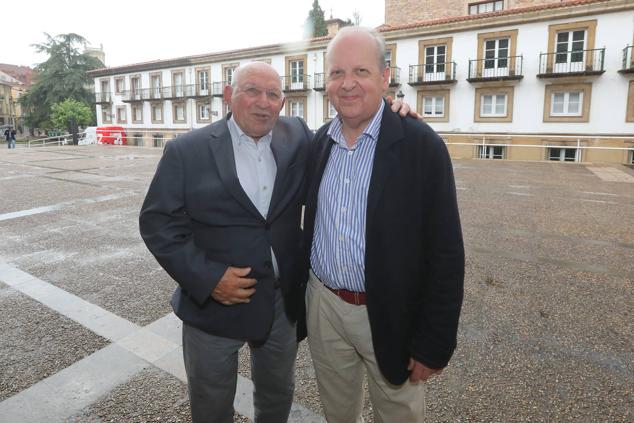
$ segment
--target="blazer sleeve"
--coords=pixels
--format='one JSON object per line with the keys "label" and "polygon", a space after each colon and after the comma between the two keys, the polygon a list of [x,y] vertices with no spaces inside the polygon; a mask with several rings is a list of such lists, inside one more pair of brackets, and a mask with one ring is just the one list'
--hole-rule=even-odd
{"label": "blazer sleeve", "polygon": [[204,251],[195,244],[190,217],[188,216],[185,205],[186,178],[184,161],[176,139],[167,143],[143,204],[139,218],[140,233],[146,245],[158,262],[181,287],[187,295],[200,305],[209,300],[211,293],[227,269],[227,265],[209,260]]}
{"label": "blazer sleeve", "polygon": [[426,227],[424,241],[424,254],[426,258],[427,280],[422,297],[424,303],[415,326],[415,331],[412,342],[412,354],[415,359],[432,368],[444,368],[448,363],[456,347],[458,326],[463,297],[464,269],[465,264],[464,249],[452,164],[447,150],[442,140],[434,134],[433,158],[427,162],[429,166],[429,172],[423,195],[430,207],[425,214]]}

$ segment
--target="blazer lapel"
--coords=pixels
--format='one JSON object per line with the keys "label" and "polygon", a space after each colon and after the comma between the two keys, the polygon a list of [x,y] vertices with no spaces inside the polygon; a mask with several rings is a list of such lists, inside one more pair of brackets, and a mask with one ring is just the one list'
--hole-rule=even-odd
{"label": "blazer lapel", "polygon": [[288,134],[277,130],[277,127],[275,127],[272,134],[271,149],[275,159],[277,168],[275,181],[271,198],[267,220],[273,220],[282,208],[284,197],[289,192],[285,188],[287,185],[287,170],[292,157],[292,150],[288,138]]}
{"label": "blazer lapel", "polygon": [[376,147],[371,178],[369,187],[366,218],[366,227],[371,228],[373,224],[372,219],[387,180],[389,176],[398,165],[397,151],[393,148],[394,144],[403,139],[404,135],[399,116],[390,110],[389,106],[386,104],[383,112],[380,131]]}
{"label": "blazer lapel", "polygon": [[228,117],[220,121],[212,127],[210,146],[221,181],[227,190],[243,208],[263,220],[263,218],[253,203],[252,203],[240,184],[237,174],[235,163],[235,159],[231,137],[227,124]]}

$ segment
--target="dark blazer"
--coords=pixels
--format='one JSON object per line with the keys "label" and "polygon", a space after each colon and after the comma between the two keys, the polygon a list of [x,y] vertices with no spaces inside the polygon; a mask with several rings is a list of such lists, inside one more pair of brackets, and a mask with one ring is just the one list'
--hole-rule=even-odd
{"label": "dark blazer", "polygon": [[[293,322],[297,319],[300,292],[298,280],[301,258],[299,247],[301,243],[300,217],[303,197],[308,141],[313,136],[302,119],[280,117],[273,130],[271,146],[277,165],[277,172],[267,219],[262,217],[240,185],[237,174],[232,144],[226,117],[220,121],[181,136],[167,144],[142,207],[139,220],[141,236],[159,263],[179,285],[171,300],[175,314],[185,322],[214,335],[245,340],[264,340],[272,325],[276,282],[274,277],[270,247],[275,252],[287,314]],[[251,275],[257,279],[256,290],[249,303],[225,306],[210,298],[212,292],[229,265],[252,268]]]}
{"label": "dark blazer", "polygon": [[[442,368],[446,366],[456,346],[457,329],[463,294],[464,266],[464,251],[451,161],[442,139],[426,124],[411,118],[401,118],[386,105],[382,116],[381,127],[374,159],[368,197],[366,228],[365,283],[367,307],[376,357],[383,375],[393,384],[402,384],[408,377],[407,366],[410,356],[432,368]],[[311,149],[308,171],[309,181],[304,224],[305,264],[309,263],[319,187],[325,166],[334,142],[327,135],[328,123],[318,131]]]}

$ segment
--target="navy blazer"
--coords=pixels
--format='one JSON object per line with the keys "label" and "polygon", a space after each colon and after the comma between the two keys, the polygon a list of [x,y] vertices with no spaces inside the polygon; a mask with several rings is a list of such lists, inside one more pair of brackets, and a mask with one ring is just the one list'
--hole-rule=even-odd
{"label": "navy blazer", "polygon": [[[375,354],[382,373],[393,384],[402,384],[409,375],[407,368],[410,356],[432,368],[445,368],[456,346],[457,329],[463,294],[464,266],[464,250],[451,160],[444,142],[428,125],[410,117],[402,118],[385,105],[374,160],[368,195],[366,228],[365,283],[367,306]],[[304,265],[309,265],[319,187],[325,166],[334,143],[327,134],[328,124],[320,128],[311,147],[308,169],[309,182],[304,222]]]}
{"label": "navy blazer", "polygon": [[[312,134],[302,119],[280,117],[273,129],[271,147],[278,168],[267,218],[263,218],[241,187],[237,174],[231,138],[227,124],[227,118],[183,135],[167,143],[141,210],[139,221],[141,236],[159,263],[178,284],[171,302],[176,315],[189,324],[214,335],[244,340],[264,340],[268,334],[273,320],[275,289],[275,282],[270,248],[275,252],[287,315],[293,322],[297,319],[300,290],[299,272],[302,257],[299,249],[302,237],[300,223],[308,142]],[[251,276],[257,279],[256,290],[249,303],[225,306],[211,298],[212,292],[228,266],[252,267]]]}

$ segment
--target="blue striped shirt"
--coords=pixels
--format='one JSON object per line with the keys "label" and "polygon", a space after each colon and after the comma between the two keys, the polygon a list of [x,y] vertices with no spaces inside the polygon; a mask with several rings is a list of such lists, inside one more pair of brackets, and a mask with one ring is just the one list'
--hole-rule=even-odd
{"label": "blue striped shirt", "polygon": [[311,268],[324,284],[335,289],[343,289],[359,292],[365,292],[365,249],[367,198],[375,151],[378,138],[384,105],[382,100],[379,109],[363,132],[356,140],[352,148],[348,148],[342,129],[342,123],[339,117],[334,118],[327,133],[334,142],[319,188],[313,242],[311,250]]}

